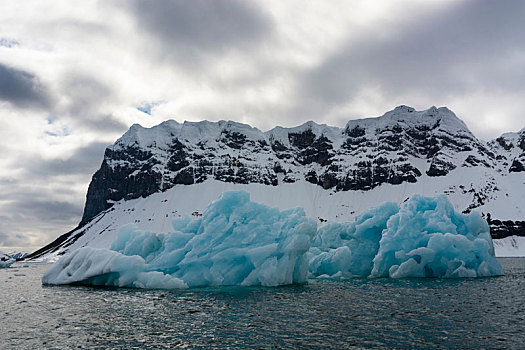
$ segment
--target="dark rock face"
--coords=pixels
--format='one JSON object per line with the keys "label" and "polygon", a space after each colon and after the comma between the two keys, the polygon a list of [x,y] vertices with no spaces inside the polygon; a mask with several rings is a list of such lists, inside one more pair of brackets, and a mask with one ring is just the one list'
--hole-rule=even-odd
{"label": "dark rock face", "polygon": [[486,161],[484,159],[480,159],[473,155],[469,155],[465,160],[465,161],[462,166],[467,167],[473,167],[482,165],[486,167],[490,167],[490,164]]}
{"label": "dark rock face", "polygon": [[307,130],[301,133],[289,133],[288,136],[289,141],[292,146],[296,147],[301,150],[303,150],[309,147],[314,142],[316,138],[314,133],[310,130]]}
{"label": "dark rock face", "polygon": [[177,138],[173,143],[170,149],[171,153],[167,165],[168,169],[173,172],[178,171],[185,167],[189,165],[189,161],[187,160],[188,154],[185,150],[184,146]]}
{"label": "dark rock face", "polygon": [[[110,149],[106,149],[104,160],[100,168],[93,176],[88,189],[86,204],[82,218],[81,225],[85,223],[102,211],[112,207],[112,201],[118,201],[122,199],[132,199],[141,197],[145,197],[160,190],[160,183],[161,175],[152,169],[157,162],[151,153],[143,150],[137,147],[127,147],[125,150],[116,152]],[[133,166],[124,166],[118,165],[118,161],[125,161]]]}
{"label": "dark rock face", "polygon": [[525,237],[525,221],[500,220],[496,219],[492,219],[489,213],[487,219],[490,228],[490,232],[493,239],[500,239],[505,238],[511,236],[518,236]]}
{"label": "dark rock face", "polygon": [[515,159],[512,164],[510,168],[509,167],[509,172],[521,172],[525,171],[525,167],[519,160]]}
{"label": "dark rock face", "polygon": [[366,131],[364,128],[358,125],[357,125],[350,130],[348,127],[345,131],[345,134],[349,137],[353,139],[360,138],[358,137],[362,137],[365,135]]}
{"label": "dark rock face", "polygon": [[[259,183],[267,185],[278,185],[277,174],[285,172],[279,162],[275,162],[274,167],[261,166],[254,163],[254,155],[271,151],[269,144],[265,142],[256,142],[237,132],[223,131],[217,141],[220,146],[229,151],[227,154],[217,155],[222,150],[206,146],[206,143],[189,146],[177,138],[172,139],[166,149],[154,144],[148,147],[139,147],[135,144],[117,144],[106,149],[105,156],[100,169],[93,176],[88,189],[86,204],[80,225],[83,225],[99,213],[111,207],[115,201],[133,199],[146,196],[159,191],[163,191],[177,185],[189,185],[202,182],[208,179],[214,179],[220,181],[244,184],[251,183]],[[235,156],[243,148],[249,149],[249,151]]]}
{"label": "dark rock face", "polygon": [[456,168],[456,166],[451,162],[436,157],[434,158],[433,158],[429,168],[426,173],[429,176],[443,176],[447,175],[450,171]]}
{"label": "dark rock face", "polygon": [[510,133],[504,134],[488,144],[497,154],[498,152],[497,158],[503,166],[508,168],[508,173],[514,173],[525,172],[525,128],[523,130],[517,133]]}
{"label": "dark rock face", "polygon": [[323,166],[328,165],[332,157],[334,156],[333,147],[330,141],[324,136],[315,139],[306,147],[299,152],[296,157],[297,162],[302,165],[307,165],[315,162]]}
{"label": "dark rock face", "polygon": [[513,148],[513,145],[506,142],[508,141],[503,138],[504,137],[498,137],[496,140],[497,143],[507,151]]}

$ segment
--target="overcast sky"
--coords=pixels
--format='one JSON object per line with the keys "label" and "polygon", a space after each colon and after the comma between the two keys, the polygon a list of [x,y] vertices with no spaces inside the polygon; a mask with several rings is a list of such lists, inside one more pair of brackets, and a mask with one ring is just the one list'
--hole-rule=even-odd
{"label": "overcast sky", "polygon": [[275,0],[253,1],[219,0],[164,1],[74,0],[55,1],[3,0],[0,13],[0,246],[41,246],[76,226],[81,217],[89,180],[102,161],[104,148],[112,143],[134,123],[149,127],[167,119],[198,121],[228,119],[250,124],[264,131],[277,125],[294,126],[309,120],[342,127],[350,119],[378,116],[402,103],[423,110],[433,105],[447,106],[466,122],[473,133],[483,139],[492,139],[507,131],[517,131],[525,127],[525,1],[429,1],[291,1]]}

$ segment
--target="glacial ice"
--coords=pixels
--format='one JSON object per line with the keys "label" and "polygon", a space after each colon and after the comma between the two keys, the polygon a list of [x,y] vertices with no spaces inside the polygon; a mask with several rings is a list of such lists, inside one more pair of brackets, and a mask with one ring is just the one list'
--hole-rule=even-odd
{"label": "glacial ice", "polygon": [[97,285],[121,287],[152,288],[162,288],[166,289],[173,288],[183,288],[187,285],[182,281],[174,277],[155,271],[147,271],[147,267],[144,259],[139,256],[127,256],[111,250],[105,249],[99,249],[88,247],[83,247],[60,259],[45,272],[42,278],[43,284],[74,284]]}
{"label": "glacial ice", "polygon": [[85,284],[130,287],[169,288],[217,285],[254,285],[273,286],[306,282],[308,270],[308,262],[305,254],[310,247],[310,242],[316,231],[316,222],[306,217],[303,209],[299,208],[283,211],[250,201],[248,192],[233,191],[224,193],[205,210],[202,217],[197,219],[182,218],[173,220],[174,232],[166,234],[142,232],[132,225],[121,228],[118,237],[109,249],[82,248],[62,258],[45,273],[42,279],[44,284]]}
{"label": "glacial ice", "polygon": [[16,263],[16,259],[15,259],[10,255],[4,253],[0,251],[0,268],[9,268],[15,261]]}
{"label": "glacial ice", "polygon": [[394,215],[388,220],[386,229],[382,234],[378,252],[374,260],[374,266],[371,272],[371,277],[443,277],[447,278],[462,277],[483,277],[503,274],[503,270],[495,258],[494,249],[487,222],[476,212],[472,212],[467,215],[455,212],[453,206],[446,196],[442,195],[432,198],[414,195],[401,207],[398,213]]}
{"label": "glacial ice", "polygon": [[7,268],[11,266],[15,261],[15,259],[9,259],[7,260],[0,260],[0,268]]}
{"label": "glacial ice", "polygon": [[466,215],[455,212],[445,195],[431,198],[415,195],[399,207],[396,203],[386,203],[368,210],[349,223],[328,223],[317,230],[315,221],[306,217],[303,209],[297,208],[283,211],[250,201],[249,194],[243,191],[225,192],[205,210],[202,217],[197,219],[183,218],[173,220],[173,232],[162,234],[141,231],[134,225],[123,226],[110,249],[81,248],[62,258],[47,270],[42,279],[43,284],[81,284],[147,288],[179,288],[216,285],[252,285],[273,286],[304,282],[309,278],[390,277],[475,277],[501,275],[503,271],[494,256],[494,250],[487,223],[475,212]]}
{"label": "glacial ice", "polygon": [[320,228],[312,241],[312,247],[308,252],[310,277],[317,277],[321,276],[335,278],[358,276],[368,276],[373,268],[373,260],[377,253],[383,230],[386,228],[388,219],[399,211],[396,203],[388,202],[377,207],[373,207],[357,217],[354,222],[336,223],[328,223]]}
{"label": "glacial ice", "polygon": [[368,277],[442,277],[446,278],[465,277],[478,277],[502,275],[503,271],[494,254],[494,249],[487,222],[476,212],[472,212],[467,215],[455,212],[453,206],[445,195],[434,197],[426,197],[414,195],[399,208],[393,203],[387,203],[369,210],[357,217],[353,223],[331,223],[321,227],[312,242],[312,247],[308,253],[310,277],[320,277],[337,279],[355,276]]}

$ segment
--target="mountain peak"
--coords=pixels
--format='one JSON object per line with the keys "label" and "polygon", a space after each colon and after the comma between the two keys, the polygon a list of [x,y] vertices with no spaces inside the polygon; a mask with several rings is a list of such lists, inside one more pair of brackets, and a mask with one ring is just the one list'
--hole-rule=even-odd
{"label": "mountain peak", "polygon": [[[390,112],[393,112],[410,113],[415,112],[415,109],[412,107],[404,105],[400,105],[396,107],[395,107],[393,111]],[[434,106],[430,108],[435,108]]]}
{"label": "mountain peak", "polygon": [[433,106],[425,110],[418,111],[412,107],[404,105],[400,105],[378,117],[350,120],[347,124],[345,130],[352,130],[357,127],[366,129],[371,132],[375,132],[375,130],[387,128],[398,125],[404,128],[409,127],[424,127],[454,133],[454,132],[471,133],[465,123],[454,114],[451,110],[446,107],[437,107]]}

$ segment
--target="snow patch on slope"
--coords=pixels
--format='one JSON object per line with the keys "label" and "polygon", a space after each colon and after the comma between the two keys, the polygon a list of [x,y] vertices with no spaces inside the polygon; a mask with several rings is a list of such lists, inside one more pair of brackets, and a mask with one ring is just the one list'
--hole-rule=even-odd
{"label": "snow patch on slope", "polygon": [[494,244],[495,253],[497,257],[525,257],[525,237],[517,236],[511,236],[501,239],[493,240]]}

